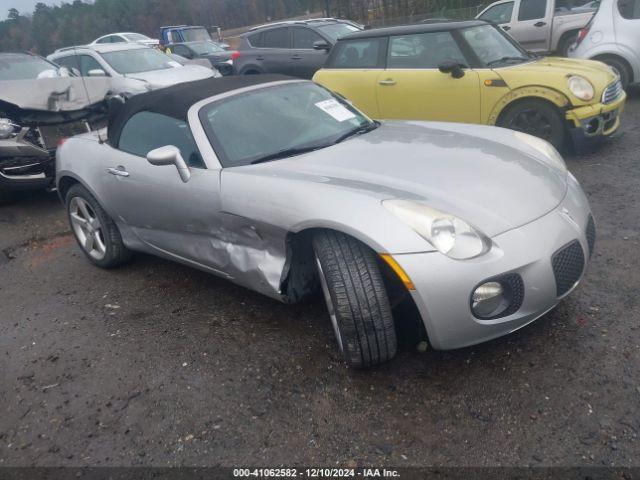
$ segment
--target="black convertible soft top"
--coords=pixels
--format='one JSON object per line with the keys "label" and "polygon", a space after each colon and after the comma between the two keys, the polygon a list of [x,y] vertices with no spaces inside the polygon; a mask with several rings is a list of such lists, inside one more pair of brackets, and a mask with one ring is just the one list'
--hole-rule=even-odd
{"label": "black convertible soft top", "polygon": [[220,78],[212,78],[185,83],[137,95],[130,98],[125,102],[115,100],[111,101],[108,128],[108,141],[111,146],[117,147],[123,127],[131,117],[138,113],[145,111],[166,115],[186,122],[189,109],[196,103],[207,98],[251,86],[295,79],[281,75],[251,75],[247,76],[232,76]]}

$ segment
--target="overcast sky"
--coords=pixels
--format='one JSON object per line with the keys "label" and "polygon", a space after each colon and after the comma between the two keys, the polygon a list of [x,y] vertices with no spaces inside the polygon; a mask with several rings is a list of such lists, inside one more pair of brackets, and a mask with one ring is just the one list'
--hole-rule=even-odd
{"label": "overcast sky", "polygon": [[[62,3],[62,0],[0,0],[0,19],[6,19],[9,9],[15,8],[23,14],[28,13],[32,13],[34,9],[36,4],[40,2],[50,5],[56,5]],[[72,2],[72,0],[67,0],[68,4]]]}

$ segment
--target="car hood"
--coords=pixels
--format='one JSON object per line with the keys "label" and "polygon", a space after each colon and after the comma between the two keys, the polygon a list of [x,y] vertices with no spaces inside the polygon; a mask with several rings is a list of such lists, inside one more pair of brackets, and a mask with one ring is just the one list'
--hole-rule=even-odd
{"label": "car hood", "polygon": [[125,77],[144,81],[148,83],[154,88],[162,88],[177,84],[204,79],[213,77],[214,73],[211,69],[197,65],[187,65],[169,69],[130,74]]}
{"label": "car hood", "polygon": [[547,161],[542,153],[520,140],[515,132],[494,127],[459,124],[385,121],[377,130],[325,149],[283,160],[243,168],[246,173],[323,184],[329,187],[347,188],[363,194],[377,196],[381,200],[393,198],[408,199],[426,203],[432,207],[457,216],[472,224],[491,237],[533,221],[557,207],[565,196],[567,188],[567,171]]}
{"label": "car hood", "polygon": [[[575,106],[598,102],[605,88],[615,81],[616,77],[610,68],[601,62],[588,60],[553,57],[545,57],[520,65],[493,70],[500,75],[511,89],[532,85],[532,78],[536,79],[535,84],[555,89],[565,94]],[[591,82],[595,90],[594,100],[590,102],[583,102],[572,95],[567,86],[567,78],[572,75],[581,75]]]}
{"label": "car hood", "polygon": [[104,100],[111,87],[110,79],[104,78],[93,78],[59,77],[28,80],[10,81],[0,81],[0,100],[12,104],[21,109],[54,112],[73,111],[80,110]]}

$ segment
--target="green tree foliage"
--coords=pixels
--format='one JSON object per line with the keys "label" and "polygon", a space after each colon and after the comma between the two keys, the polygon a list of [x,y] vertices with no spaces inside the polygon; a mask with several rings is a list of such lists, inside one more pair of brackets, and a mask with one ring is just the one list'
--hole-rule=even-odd
{"label": "green tree foliage", "polygon": [[225,29],[262,23],[269,21],[323,11],[328,15],[357,20],[366,23],[384,23],[384,19],[401,18],[412,19],[414,15],[426,12],[436,12],[443,8],[460,8],[474,6],[482,0],[96,0],[91,3],[76,0],[57,6],[50,6],[39,2],[31,15],[22,15],[15,9],[10,10],[6,20],[0,22],[0,51],[31,51],[44,55],[64,46],[86,44],[105,34],[117,31],[135,31],[157,38],[161,25],[182,24],[212,26],[220,26]]}

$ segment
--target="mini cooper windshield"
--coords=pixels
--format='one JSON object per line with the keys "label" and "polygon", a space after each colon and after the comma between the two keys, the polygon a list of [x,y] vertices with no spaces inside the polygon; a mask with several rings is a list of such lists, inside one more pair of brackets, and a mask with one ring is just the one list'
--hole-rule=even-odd
{"label": "mini cooper windshield", "polygon": [[323,88],[309,83],[281,85],[257,90],[209,104],[200,111],[201,121],[224,167],[232,167],[265,162],[293,156],[328,147],[356,135],[364,134],[379,126],[349,104]]}
{"label": "mini cooper windshield", "polygon": [[464,29],[461,32],[463,37],[480,60],[488,67],[496,67],[516,64],[531,60],[529,54],[491,25],[483,25]]}

